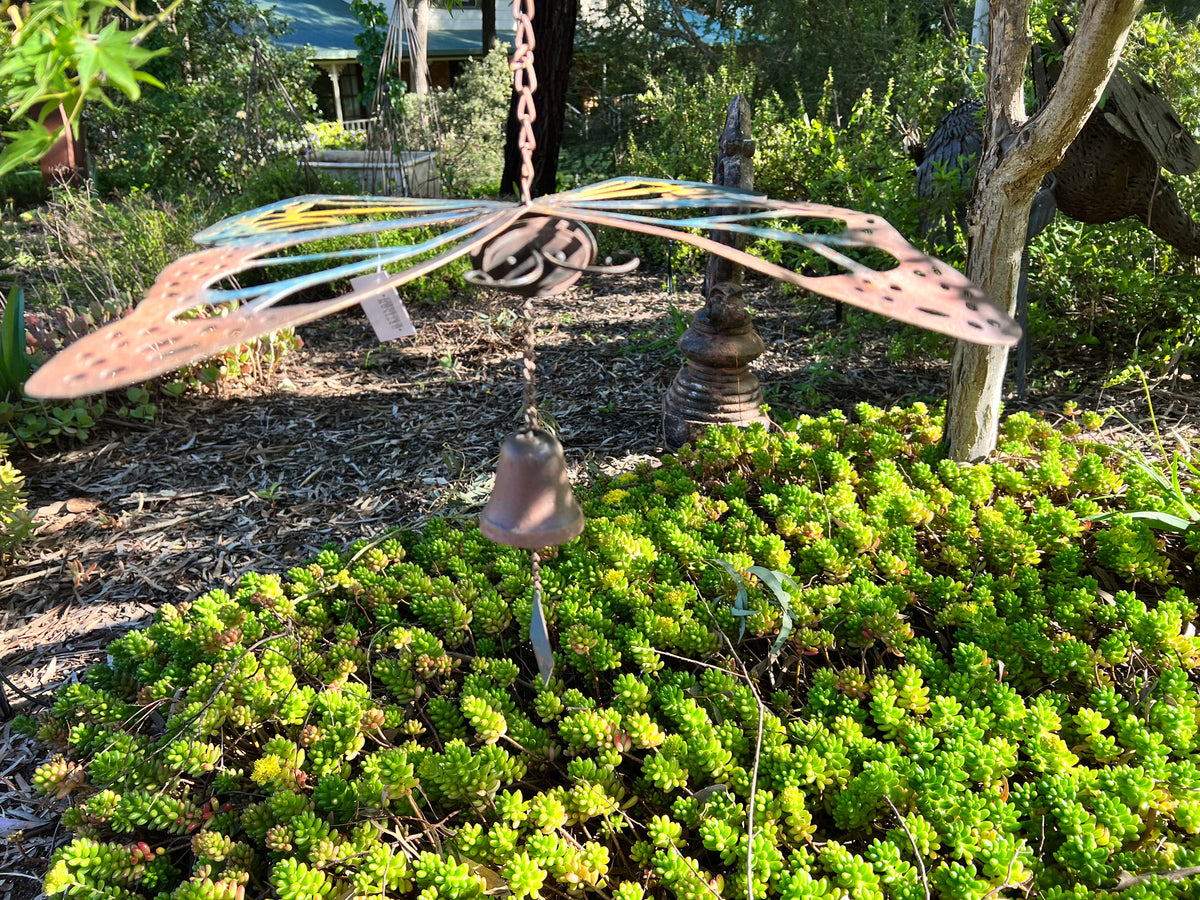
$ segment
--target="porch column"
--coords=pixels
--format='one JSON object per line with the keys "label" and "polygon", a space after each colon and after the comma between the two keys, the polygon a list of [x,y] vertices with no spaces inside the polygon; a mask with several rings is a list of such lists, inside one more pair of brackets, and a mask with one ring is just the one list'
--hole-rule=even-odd
{"label": "porch column", "polygon": [[322,61],[319,65],[331,80],[332,84],[336,121],[340,124],[344,124],[344,121],[340,88],[340,74],[343,68],[343,64],[336,62],[326,62]]}

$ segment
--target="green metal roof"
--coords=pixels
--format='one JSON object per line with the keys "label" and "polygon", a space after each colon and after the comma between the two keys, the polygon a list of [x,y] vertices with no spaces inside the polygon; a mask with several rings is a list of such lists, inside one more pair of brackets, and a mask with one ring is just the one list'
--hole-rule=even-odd
{"label": "green metal roof", "polygon": [[[291,21],[291,31],[277,40],[284,47],[313,47],[313,59],[355,59],[359,53],[353,39],[362,29],[344,0],[255,0],[261,8],[270,9]],[[475,28],[433,30],[429,31],[427,53],[430,58],[460,58],[481,54],[481,33]],[[511,44],[515,41],[513,32],[499,32],[496,39]]]}

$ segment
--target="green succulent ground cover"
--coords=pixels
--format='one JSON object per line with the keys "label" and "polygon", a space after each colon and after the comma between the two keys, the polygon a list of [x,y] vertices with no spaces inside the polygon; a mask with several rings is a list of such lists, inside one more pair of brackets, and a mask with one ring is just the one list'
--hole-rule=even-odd
{"label": "green succulent ground cover", "polygon": [[[76,836],[51,861],[46,892],[82,898],[399,897],[458,900],[494,894],[636,898],[869,898],[1102,897],[1195,897],[1200,853],[1196,612],[1192,532],[1162,537],[1145,517],[1091,518],[1104,510],[1181,512],[1143,468],[1022,414],[1006,420],[997,461],[965,469],[939,459],[940,422],[920,406],[884,413],[863,406],[854,424],[836,413],[773,430],[716,430],[695,448],[594,486],[584,498],[588,529],[546,561],[542,572],[559,668],[547,686],[536,676],[526,638],[532,592],[527,558],[449,520],[321,556],[283,576],[247,575],[237,589],[162,608],[154,625],[113,642],[107,662],[61,692],[52,710],[23,725],[63,753],[36,773],[45,792],[70,801],[63,820]],[[791,574],[786,603],[748,577],[742,598],[719,560]]]}

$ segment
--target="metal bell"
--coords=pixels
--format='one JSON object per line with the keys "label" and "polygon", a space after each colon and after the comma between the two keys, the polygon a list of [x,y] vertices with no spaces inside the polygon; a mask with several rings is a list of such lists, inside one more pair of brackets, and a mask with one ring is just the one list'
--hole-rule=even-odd
{"label": "metal bell", "polygon": [[502,545],[531,549],[560,545],[579,535],[584,527],[584,516],[568,477],[562,444],[552,435],[541,429],[523,428],[507,437],[501,447],[493,492],[480,516],[480,530],[489,540]]}

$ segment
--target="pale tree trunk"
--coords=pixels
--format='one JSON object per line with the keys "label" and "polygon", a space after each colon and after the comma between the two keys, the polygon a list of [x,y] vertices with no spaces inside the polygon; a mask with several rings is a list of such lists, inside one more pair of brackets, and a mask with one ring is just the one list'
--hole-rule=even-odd
{"label": "pale tree trunk", "polygon": [[988,23],[990,7],[988,0],[976,0],[973,15],[971,39],[969,54],[971,72],[976,71],[982,62],[984,48],[988,47],[989,37],[989,27]]}
{"label": "pale tree trunk", "polygon": [[[1027,19],[1030,0],[992,0],[990,12],[984,147],[970,212],[967,273],[997,305],[1015,315],[1018,277],[1031,204],[1044,176],[1056,166],[1098,102],[1117,61],[1142,0],[1088,0],[1079,17],[1075,35],[1064,56],[1062,74],[1044,106],[1026,121],[1024,106],[1024,73],[1031,46]],[[977,461],[995,449],[1007,349],[958,342],[951,370],[946,428],[950,457],[958,461]]]}
{"label": "pale tree trunk", "polygon": [[413,9],[414,27],[410,39],[410,91],[418,95],[425,95],[429,94],[428,39],[430,12],[430,0],[413,0]]}

